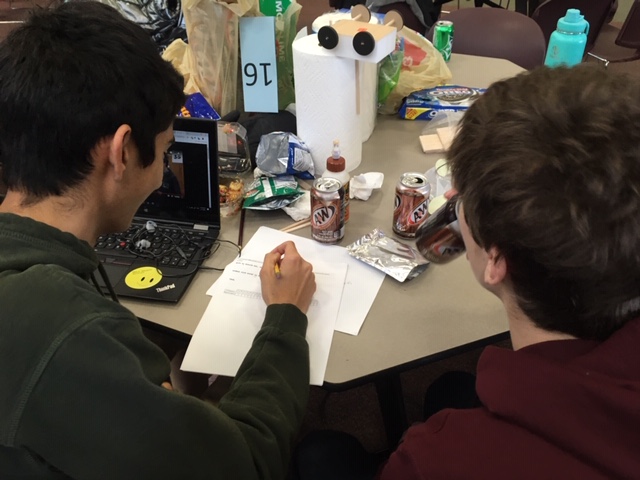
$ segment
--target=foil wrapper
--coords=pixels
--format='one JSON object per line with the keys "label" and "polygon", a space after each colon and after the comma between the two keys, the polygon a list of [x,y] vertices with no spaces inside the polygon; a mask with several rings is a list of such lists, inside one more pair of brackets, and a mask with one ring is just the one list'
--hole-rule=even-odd
{"label": "foil wrapper", "polygon": [[401,282],[415,278],[427,268],[429,263],[415,248],[387,236],[380,229],[374,229],[373,231],[365,235],[350,245],[346,247],[349,254],[354,257],[382,271]]}

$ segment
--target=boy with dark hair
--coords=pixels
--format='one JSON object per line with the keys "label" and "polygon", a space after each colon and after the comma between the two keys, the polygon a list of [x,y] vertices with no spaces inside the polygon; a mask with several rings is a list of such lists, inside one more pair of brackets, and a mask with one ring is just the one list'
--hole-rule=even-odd
{"label": "boy with dark hair", "polygon": [[[289,241],[266,255],[261,277],[263,297],[267,306],[266,318],[229,391],[217,407],[174,391],[168,382],[170,363],[161,350],[144,337],[137,317],[116,302],[105,297],[89,282],[99,264],[92,247],[99,234],[125,230],[142,201],[163,183],[163,156],[173,139],[172,121],[184,101],[182,77],[160,56],[147,34],[112,8],[97,2],[70,2],[51,10],[38,10],[0,45],[0,158],[3,180],[9,189],[0,208],[0,404],[0,477],[39,479],[88,478],[141,479],[184,478],[284,478],[291,445],[301,420],[307,400],[309,365],[305,315],[316,287],[311,265],[303,260]],[[281,270],[280,279],[274,274],[277,262]]]}
{"label": "boy with dark hair", "polygon": [[[570,69],[541,68],[494,84],[468,110],[448,154],[453,183],[459,193],[459,223],[470,266],[477,281],[501,300],[507,313],[513,350],[488,346],[479,360],[475,388],[464,389],[466,376],[453,383],[451,372],[432,385],[440,388],[438,397],[428,394],[424,409],[432,414],[425,422],[408,430],[399,446],[375,477],[384,480],[475,478],[540,479],[546,478],[583,479],[638,478],[640,467],[640,209],[640,83],[589,64]],[[360,452],[356,474],[349,477],[329,474],[321,468],[339,463],[317,455],[322,450],[310,440],[304,442],[297,457],[300,478],[373,478],[371,459],[351,443],[351,451]],[[456,407],[433,412],[433,400],[441,400],[445,391],[458,394]],[[332,435],[332,441],[348,445],[348,440]]]}

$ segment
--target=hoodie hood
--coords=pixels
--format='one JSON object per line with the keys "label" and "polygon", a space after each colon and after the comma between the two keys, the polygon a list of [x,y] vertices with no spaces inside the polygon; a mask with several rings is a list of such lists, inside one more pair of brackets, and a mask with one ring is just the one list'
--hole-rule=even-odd
{"label": "hoodie hood", "polygon": [[35,265],[44,264],[54,264],[69,270],[83,278],[88,278],[98,265],[98,259],[90,245],[71,234],[29,218],[3,212],[0,216],[0,272],[9,271],[24,271]]}
{"label": "hoodie hood", "polygon": [[545,342],[529,346],[516,352],[489,346],[479,361],[477,390],[481,401],[492,414],[522,428],[603,471],[608,471],[611,477],[623,477],[632,472],[640,473],[640,458],[638,454],[640,442],[640,318],[629,322],[605,341],[566,340]]}

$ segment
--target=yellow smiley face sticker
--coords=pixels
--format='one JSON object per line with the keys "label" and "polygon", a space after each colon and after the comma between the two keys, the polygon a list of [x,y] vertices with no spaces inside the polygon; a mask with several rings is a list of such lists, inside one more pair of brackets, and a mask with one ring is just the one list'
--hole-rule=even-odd
{"label": "yellow smiley face sticker", "polygon": [[130,288],[140,290],[150,288],[158,284],[162,279],[162,274],[159,268],[147,266],[137,268],[128,273],[125,278],[125,284]]}

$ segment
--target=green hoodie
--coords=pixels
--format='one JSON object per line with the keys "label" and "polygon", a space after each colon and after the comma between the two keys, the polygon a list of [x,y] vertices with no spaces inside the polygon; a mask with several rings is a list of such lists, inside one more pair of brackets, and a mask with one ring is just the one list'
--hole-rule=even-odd
{"label": "green hoodie", "polygon": [[82,479],[284,479],[292,442],[302,419],[308,395],[309,369],[308,348],[305,338],[307,317],[292,305],[275,305],[268,307],[265,321],[229,390],[218,406],[160,387],[169,376],[170,364],[161,350],[143,336],[138,319],[124,307],[103,296],[87,281],[99,263],[91,247],[72,235],[33,220],[10,214],[0,214],[0,478],[49,479],[67,478]]}

